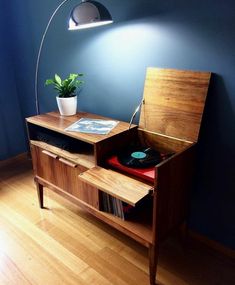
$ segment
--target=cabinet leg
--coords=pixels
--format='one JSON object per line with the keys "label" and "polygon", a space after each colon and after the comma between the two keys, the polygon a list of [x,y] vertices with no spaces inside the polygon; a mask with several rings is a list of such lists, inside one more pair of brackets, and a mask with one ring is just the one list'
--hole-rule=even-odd
{"label": "cabinet leg", "polygon": [[40,208],[41,208],[45,207],[43,205],[43,185],[42,185],[36,181],[35,180],[37,191],[38,197]]}
{"label": "cabinet leg", "polygon": [[149,250],[149,269],[150,281],[150,285],[156,285],[156,281],[155,283],[157,270],[158,252],[158,247],[154,245],[150,245]]}

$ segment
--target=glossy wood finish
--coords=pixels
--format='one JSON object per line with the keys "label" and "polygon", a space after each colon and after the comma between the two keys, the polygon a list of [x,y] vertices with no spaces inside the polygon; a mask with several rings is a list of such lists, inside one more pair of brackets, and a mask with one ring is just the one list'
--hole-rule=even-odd
{"label": "glossy wood finish", "polygon": [[[40,206],[43,207],[43,187],[47,187],[53,190],[79,205],[98,218],[124,233],[149,248],[149,261],[150,283],[153,285],[156,277],[156,269],[158,257],[159,241],[171,231],[182,223],[186,215],[187,203],[187,192],[189,188],[190,176],[188,170],[191,170],[191,161],[187,157],[188,149],[192,148],[192,143],[152,133],[150,141],[155,147],[165,151],[173,150],[177,153],[156,166],[156,176],[155,185],[149,185],[113,171],[108,170],[102,167],[87,168],[77,163],[82,152],[70,156],[70,154],[62,150],[55,149],[50,145],[32,140],[31,147],[34,169],[36,175],[35,179],[37,186]],[[134,206],[141,198],[146,196],[154,186],[153,202],[155,206],[150,210],[153,218],[149,220],[140,213],[134,220],[124,221],[109,214],[99,211],[99,191],[104,191]],[[105,157],[105,146],[109,150],[113,149],[108,145],[109,139],[104,137],[94,144],[94,150],[87,156],[88,160],[88,164],[92,165],[94,161],[98,161],[97,157],[99,149]],[[138,134],[134,128],[131,132],[130,139],[139,140]],[[115,148],[119,135],[116,129],[115,144],[111,147]],[[84,165],[87,153],[81,161]],[[142,135],[142,140],[149,136],[149,135]],[[120,136],[120,142],[123,134],[121,131]],[[178,155],[181,159],[177,159]]]}
{"label": "glossy wood finish", "polygon": [[155,187],[156,189],[155,197],[156,201],[156,206],[154,209],[155,213],[154,214],[157,220],[154,224],[154,228],[156,239],[159,241],[163,239],[171,232],[182,224],[188,215],[189,202],[190,188],[191,190],[194,167],[193,169],[195,154],[195,145],[192,145],[183,151],[176,154],[168,160],[160,164],[156,168],[156,173],[157,179]]}
{"label": "glossy wood finish", "polygon": [[81,165],[87,168],[91,168],[95,166],[95,163],[94,152],[93,148],[86,149],[79,153],[72,153],[62,149],[55,146],[53,146],[41,141],[31,140],[30,139],[30,144],[36,146],[37,146],[42,149],[58,156],[58,157],[62,157],[78,165]]}
{"label": "glossy wood finish", "polygon": [[170,69],[148,68],[147,71],[144,92],[144,102],[141,109],[140,124],[140,128],[149,131],[193,142],[197,141],[208,88],[211,73],[207,72],[199,72]]}
{"label": "glossy wood finish", "polygon": [[91,169],[80,174],[79,177],[82,181],[86,182],[113,196],[133,206],[151,192],[151,187],[149,185],[127,176],[123,175],[111,170],[107,170],[103,168],[99,167],[95,167]]}
{"label": "glossy wood finish", "polygon": [[[4,162],[4,167],[0,167],[0,285],[53,285],[57,284],[70,285],[149,285],[148,253],[147,249],[114,229],[100,222],[81,208],[46,188],[45,193],[45,202],[48,209],[40,210],[38,204],[30,161],[16,159],[12,164]],[[235,278],[234,265],[234,259],[227,258],[196,241],[188,240],[187,246],[182,247],[178,239],[172,237],[160,246],[158,262],[158,285],[233,285]]]}
{"label": "glossy wood finish", "polygon": [[[110,119],[109,118],[89,113],[81,112],[73,116],[67,116],[69,117],[62,116],[57,112],[52,112],[40,115],[27,118],[27,122],[33,124],[38,125],[65,135],[88,143],[89,144],[94,144],[121,133],[128,131],[129,127],[128,123],[120,121],[117,125],[109,134],[105,135],[99,135],[74,132],[65,131],[65,127],[66,128],[73,123],[82,118]],[[131,128],[137,128],[133,124]]]}
{"label": "glossy wood finish", "polygon": [[35,177],[34,179],[36,186],[38,196],[39,204],[40,208],[43,208],[44,206],[44,200],[43,185],[41,184],[39,184],[37,178]]}
{"label": "glossy wood finish", "polygon": [[[129,124],[121,122],[107,135],[86,134],[75,132],[67,132],[63,129],[82,117],[107,119],[106,118],[86,113],[80,113],[75,116],[63,117],[54,112],[26,119],[28,126],[31,143],[34,168],[36,178],[37,188],[48,187],[89,211],[93,215],[149,248],[149,279],[151,285],[155,284],[160,241],[161,241],[184,222],[187,215],[189,190],[192,182],[193,164],[195,144],[197,140],[208,86],[210,73],[172,70],[166,70],[150,68],[147,73],[144,95],[144,103],[141,110],[140,130],[135,125],[129,131]],[[136,141],[140,141],[146,146],[150,146],[161,152],[173,155],[155,166],[155,176],[154,185],[150,185],[117,172],[108,170],[105,161],[110,154]],[[129,220],[125,221],[99,210],[99,192],[104,191],[134,206],[140,200],[149,193],[150,187],[154,190],[151,196],[151,206],[145,204],[145,208]],[[78,141],[84,142],[91,147],[91,151],[87,154],[81,148],[80,153],[71,154],[53,148],[49,145],[38,142],[34,133],[39,125],[47,130],[71,137]],[[38,192],[41,207],[43,199],[43,189]],[[145,212],[151,216],[146,218]]]}
{"label": "glossy wood finish", "polygon": [[64,197],[75,204],[84,209],[102,221],[108,224],[114,228],[127,235],[141,244],[147,247],[153,242],[153,238],[152,233],[153,233],[152,220],[147,218],[145,214],[139,215],[133,220],[123,220],[114,216],[111,214],[98,210],[94,203],[95,203],[96,199],[96,195],[93,195],[93,191],[89,191],[92,186],[88,185],[87,190],[87,195],[90,199],[80,199],[49,182],[39,177],[34,178],[38,184],[39,183],[45,187],[51,189],[55,192]]}
{"label": "glossy wood finish", "polygon": [[117,134],[117,135],[110,137],[109,139],[100,141],[94,146],[95,150],[95,154],[97,165],[105,165],[106,161],[106,158],[112,155],[112,154],[116,154],[117,152],[122,150],[124,148],[131,143],[136,142],[137,138],[137,128],[133,125],[132,128]]}
{"label": "glossy wood finish", "polygon": [[[92,187],[78,179],[78,175],[83,172],[87,170],[87,168],[83,166],[70,161],[36,146],[33,143],[31,146],[31,152],[33,160],[34,169],[36,176],[36,183],[37,189],[41,189],[43,184],[41,183],[40,178],[50,183],[51,187],[56,186],[60,189],[91,205],[96,208],[99,208],[99,203],[98,188]],[[40,206],[43,207],[43,197],[39,196],[43,194],[43,190],[38,191]]]}
{"label": "glossy wood finish", "polygon": [[170,153],[168,154],[180,152],[189,146],[192,145],[192,142],[187,141],[176,138],[171,137],[156,133],[145,131],[141,129],[138,129],[138,136],[140,141],[142,145],[145,145],[157,150],[163,153]]}

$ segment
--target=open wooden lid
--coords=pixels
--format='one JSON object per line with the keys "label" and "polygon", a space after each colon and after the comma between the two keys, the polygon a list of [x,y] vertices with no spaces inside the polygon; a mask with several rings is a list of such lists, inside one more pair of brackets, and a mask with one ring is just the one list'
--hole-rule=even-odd
{"label": "open wooden lid", "polygon": [[211,74],[210,72],[200,72],[181,70],[153,68],[148,68],[147,70],[143,97],[144,101],[141,110],[139,128],[152,132],[193,142],[197,142],[203,112]]}

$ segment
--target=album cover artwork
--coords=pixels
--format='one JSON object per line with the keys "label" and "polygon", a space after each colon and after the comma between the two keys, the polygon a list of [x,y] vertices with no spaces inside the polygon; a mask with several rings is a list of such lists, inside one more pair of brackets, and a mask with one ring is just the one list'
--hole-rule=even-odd
{"label": "album cover artwork", "polygon": [[108,134],[118,123],[118,121],[110,120],[93,119],[87,118],[81,118],[81,119],[71,125],[64,130],[66,131],[79,132],[83,133],[98,134]]}

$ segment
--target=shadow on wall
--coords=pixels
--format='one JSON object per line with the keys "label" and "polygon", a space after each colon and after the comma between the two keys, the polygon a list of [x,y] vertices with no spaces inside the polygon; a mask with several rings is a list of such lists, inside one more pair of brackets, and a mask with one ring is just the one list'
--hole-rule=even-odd
{"label": "shadow on wall", "polygon": [[5,159],[8,153],[10,153],[9,146],[8,137],[4,121],[4,119],[1,111],[0,113],[0,130],[1,128],[0,143],[1,147],[0,160],[1,160]]}
{"label": "shadow on wall", "polygon": [[[214,74],[213,73],[212,77],[205,109],[202,126],[200,134],[199,148],[200,156],[204,166],[208,172],[207,165],[209,163],[214,162],[214,164],[209,166],[213,175],[213,180],[220,179],[219,177],[215,178],[215,174],[219,173],[224,172],[224,167],[228,167],[232,163],[235,158],[235,150],[233,142],[235,141],[235,124],[231,123],[235,121],[235,116],[223,79],[220,75]],[[223,180],[221,186],[228,182]],[[229,173],[230,169],[227,169],[226,173]],[[221,167],[217,167],[219,162]]]}
{"label": "shadow on wall", "polygon": [[212,77],[205,109],[203,119],[198,148],[198,152],[196,176],[196,183],[192,195],[191,215],[190,224],[192,228],[213,239],[219,241],[223,240],[226,245],[234,249],[235,241],[235,229],[234,225],[235,215],[234,207],[235,195],[234,188],[235,184],[234,180],[235,170],[234,164],[235,158],[235,148],[233,144],[235,140],[235,122],[235,115],[222,76],[213,73]]}

